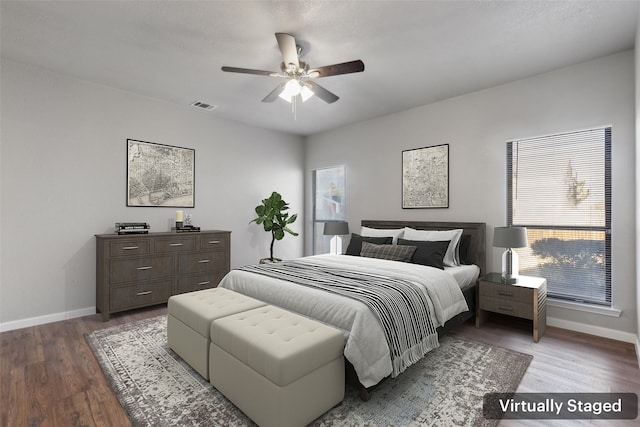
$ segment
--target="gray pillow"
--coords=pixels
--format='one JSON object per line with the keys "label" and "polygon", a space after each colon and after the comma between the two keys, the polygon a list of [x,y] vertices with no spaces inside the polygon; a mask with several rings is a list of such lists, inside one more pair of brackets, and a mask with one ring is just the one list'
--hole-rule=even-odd
{"label": "gray pillow", "polygon": [[345,253],[347,255],[360,256],[362,247],[362,242],[367,242],[377,244],[392,244],[392,237],[367,237],[352,233],[350,242],[347,249]]}
{"label": "gray pillow", "polygon": [[374,244],[366,242],[362,242],[361,256],[366,257],[405,262],[410,262],[417,246],[382,244],[383,245]]}

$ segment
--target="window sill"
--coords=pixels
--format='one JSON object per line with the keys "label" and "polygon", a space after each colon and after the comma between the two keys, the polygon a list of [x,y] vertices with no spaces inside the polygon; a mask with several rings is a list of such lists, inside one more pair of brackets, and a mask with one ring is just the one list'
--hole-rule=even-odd
{"label": "window sill", "polygon": [[606,316],[615,317],[620,317],[622,311],[618,309],[611,307],[604,307],[596,305],[582,303],[572,302],[567,301],[548,298],[547,301],[547,305],[550,306],[579,311],[597,314]]}

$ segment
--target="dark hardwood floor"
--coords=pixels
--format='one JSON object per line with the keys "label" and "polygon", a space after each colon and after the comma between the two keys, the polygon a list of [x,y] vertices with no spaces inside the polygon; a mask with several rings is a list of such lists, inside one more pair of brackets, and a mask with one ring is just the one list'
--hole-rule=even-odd
{"label": "dark hardwood floor", "polygon": [[[0,334],[0,426],[130,426],[128,418],[117,400],[84,338],[86,332],[167,313],[166,305],[112,316],[110,321],[104,322],[96,315],[6,332]],[[453,333],[483,342],[530,354],[535,356],[519,387],[518,392],[631,392],[640,394],[640,373],[633,345],[550,327],[538,343],[533,343],[529,322],[494,316],[478,330],[471,322],[460,326]],[[638,420],[609,422],[567,421],[525,421],[502,421],[499,426],[541,426],[608,425],[623,426],[640,425]]]}

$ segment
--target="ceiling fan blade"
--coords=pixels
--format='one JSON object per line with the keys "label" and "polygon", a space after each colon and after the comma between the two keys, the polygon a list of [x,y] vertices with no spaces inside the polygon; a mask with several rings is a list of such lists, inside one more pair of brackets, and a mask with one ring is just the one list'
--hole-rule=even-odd
{"label": "ceiling fan blade", "polygon": [[230,72],[248,74],[268,76],[273,76],[277,77],[281,75],[277,72],[260,70],[241,68],[224,66],[221,69],[226,72]]}
{"label": "ceiling fan blade", "polygon": [[271,102],[275,101],[283,90],[288,81],[289,80],[286,80],[279,85],[262,100],[262,102]]}
{"label": "ceiling fan blade", "polygon": [[321,86],[316,83],[312,81],[306,80],[305,84],[310,86],[316,96],[317,96],[324,101],[328,103],[332,103],[338,100],[339,97]]}
{"label": "ceiling fan blade", "polygon": [[299,67],[299,62],[296,43],[295,39],[292,35],[285,33],[275,33],[276,38],[282,55],[284,64],[288,67],[289,64],[293,64],[297,70]]}
{"label": "ceiling fan blade", "polygon": [[360,60],[353,61],[337,64],[321,67],[311,69],[307,74],[311,77],[317,77],[317,78],[330,76],[360,72],[363,72],[365,67],[363,62]]}

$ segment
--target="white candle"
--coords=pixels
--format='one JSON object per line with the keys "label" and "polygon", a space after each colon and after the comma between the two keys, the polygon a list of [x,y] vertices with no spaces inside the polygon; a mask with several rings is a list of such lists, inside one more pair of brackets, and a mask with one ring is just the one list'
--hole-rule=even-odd
{"label": "white candle", "polygon": [[183,211],[176,211],[176,222],[183,222]]}

